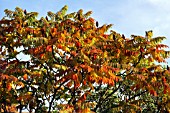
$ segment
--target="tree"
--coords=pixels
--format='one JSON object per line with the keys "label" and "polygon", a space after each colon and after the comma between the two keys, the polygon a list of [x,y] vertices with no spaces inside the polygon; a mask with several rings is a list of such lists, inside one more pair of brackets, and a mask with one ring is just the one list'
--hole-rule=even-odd
{"label": "tree", "polygon": [[[165,37],[152,37],[152,31],[147,31],[145,37],[133,35],[129,38],[126,37],[112,30],[109,31],[112,25],[105,25],[99,26],[98,22],[90,16],[92,12],[83,13],[82,8],[77,12],[66,14],[68,7],[64,6],[61,10],[56,13],[50,12],[47,13],[48,16],[37,19],[38,13],[36,12],[28,12],[18,7],[13,11],[6,9],[5,12],[6,16],[0,20],[0,99],[0,105],[1,111],[8,112],[12,109],[18,109],[20,113],[26,108],[29,112],[49,112],[78,112],[82,113],[99,112],[121,112],[125,111],[130,112],[164,112],[170,110],[170,93],[169,78],[170,72],[168,66],[161,65],[160,63],[166,63],[165,59],[170,56],[170,52],[165,50],[168,46],[160,43]],[[22,56],[30,56],[25,62],[19,57]]]}

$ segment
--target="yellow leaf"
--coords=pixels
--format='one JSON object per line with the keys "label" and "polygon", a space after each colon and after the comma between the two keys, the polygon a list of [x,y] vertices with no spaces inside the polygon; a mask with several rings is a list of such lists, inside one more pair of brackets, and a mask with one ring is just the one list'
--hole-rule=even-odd
{"label": "yellow leaf", "polygon": [[9,37],[13,35],[11,34],[7,34],[8,35],[5,35]]}
{"label": "yellow leaf", "polygon": [[107,58],[107,52],[105,50],[104,54],[104,58]]}
{"label": "yellow leaf", "polygon": [[90,62],[90,61],[89,57],[84,54],[82,50],[81,49],[81,53],[83,57],[83,58],[89,62]]}
{"label": "yellow leaf", "polygon": [[93,75],[94,78],[97,78],[98,76],[94,71],[90,73],[92,74],[90,75]]}
{"label": "yellow leaf", "polygon": [[150,38],[154,35],[153,34],[152,30],[148,31],[146,33],[147,38],[150,39],[152,39]]}
{"label": "yellow leaf", "polygon": [[44,44],[48,44],[48,39],[47,38],[43,38]]}
{"label": "yellow leaf", "polygon": [[97,39],[94,37],[93,36],[91,42],[86,46],[90,46],[90,47],[94,45],[96,43]]}
{"label": "yellow leaf", "polygon": [[32,92],[27,92],[28,95],[32,95]]}
{"label": "yellow leaf", "polygon": [[70,49],[68,47],[64,46],[63,47],[62,49],[66,52],[70,52]]}
{"label": "yellow leaf", "polygon": [[30,39],[31,37],[31,35],[27,35],[27,38]]}
{"label": "yellow leaf", "polygon": [[152,82],[156,82],[157,80],[156,76],[155,78],[154,76],[151,81]]}
{"label": "yellow leaf", "polygon": [[62,32],[61,35],[62,37],[66,37],[65,36]]}
{"label": "yellow leaf", "polygon": [[54,64],[54,67],[57,68],[65,70],[67,69],[67,67],[63,65]]}
{"label": "yellow leaf", "polygon": [[67,67],[62,65],[61,68],[61,69],[66,70],[67,68]]}

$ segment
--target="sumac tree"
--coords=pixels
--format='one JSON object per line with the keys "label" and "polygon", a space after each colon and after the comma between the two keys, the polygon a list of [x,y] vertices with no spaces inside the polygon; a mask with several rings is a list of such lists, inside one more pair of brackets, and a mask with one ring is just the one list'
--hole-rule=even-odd
{"label": "sumac tree", "polygon": [[[99,26],[98,22],[90,16],[92,12],[91,11],[84,13],[82,9],[77,12],[66,14],[67,6],[64,6],[58,13],[48,12],[46,17],[44,17],[37,19],[38,12],[28,12],[18,7],[13,11],[6,9],[5,12],[6,16],[0,20],[0,108],[1,112],[8,112],[17,110],[21,113],[25,108],[30,112],[42,113],[61,112],[77,112],[81,113],[100,112],[104,113],[109,112],[166,112],[170,110],[170,93],[169,78],[170,72],[169,67],[159,63],[166,63],[165,59],[169,57],[170,52],[165,50],[168,46],[161,43],[161,41],[166,37],[153,37],[152,31],[147,31],[145,36],[140,36],[132,35],[128,38],[112,30],[109,31],[112,25],[105,25]],[[28,57],[27,60],[22,60],[24,57]]]}

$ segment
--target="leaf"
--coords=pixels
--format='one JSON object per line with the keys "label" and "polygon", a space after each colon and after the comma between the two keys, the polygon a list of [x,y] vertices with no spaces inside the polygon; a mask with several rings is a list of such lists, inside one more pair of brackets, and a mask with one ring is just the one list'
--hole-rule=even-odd
{"label": "leaf", "polygon": [[90,74],[95,78],[99,77],[98,76],[95,71],[91,71],[91,73]]}
{"label": "leaf", "polygon": [[103,58],[107,58],[107,55],[108,57],[106,50],[103,55]]}
{"label": "leaf", "polygon": [[85,15],[84,13],[85,18],[88,18],[92,13],[92,11],[88,11]]}
{"label": "leaf", "polygon": [[90,44],[87,45],[90,46],[90,47],[94,45],[96,43],[97,39],[95,38],[93,38]]}
{"label": "leaf", "polygon": [[20,82],[19,83],[18,81],[17,86],[24,87],[25,86],[24,83]]}
{"label": "leaf", "polygon": [[12,83],[8,83],[6,87],[8,91],[11,91],[12,87]]}
{"label": "leaf", "polygon": [[165,37],[154,37],[156,38],[152,38],[150,41],[151,43],[156,44],[161,42],[165,39],[167,38]]}
{"label": "leaf", "polygon": [[84,53],[81,49],[81,53],[83,58],[84,59],[88,62],[90,62],[90,60],[88,56],[84,54]]}
{"label": "leaf", "polygon": [[[146,36],[141,36],[133,35],[129,38],[112,30],[109,33],[112,24],[99,25],[98,21],[90,16],[92,12],[92,10],[84,14],[82,8],[77,12],[66,14],[69,6],[65,6],[56,13],[49,11],[47,15],[39,19],[36,17],[39,13],[25,11],[18,7],[13,11],[6,9],[5,11],[6,15],[0,21],[0,98],[5,96],[5,100],[1,98],[2,107],[15,104],[18,105],[23,105],[17,107],[20,112],[23,108],[27,107],[29,111],[37,109],[37,112],[52,112],[54,107],[57,111],[53,112],[82,112],[88,113],[91,110],[98,112],[117,112],[121,111],[132,112],[146,112],[146,108],[150,110],[150,112],[155,112],[157,107],[160,106],[160,111],[168,110],[169,105],[168,101],[170,92],[169,77],[170,73],[166,58],[170,57],[170,51],[167,51],[168,46],[161,43],[166,37],[153,37],[153,34],[151,30],[146,32]],[[164,97],[166,97],[166,101],[163,103]],[[46,100],[50,104],[46,106]],[[158,105],[151,103],[156,101]],[[154,97],[154,96],[159,97],[159,99]]]}
{"label": "leaf", "polygon": [[28,79],[28,75],[26,74],[24,74],[23,77],[24,80],[27,80]]}
{"label": "leaf", "polygon": [[87,68],[88,72],[91,72],[93,70],[89,65]]}
{"label": "leaf", "polygon": [[152,38],[153,34],[152,30],[148,31],[147,30],[146,35],[149,40]]}
{"label": "leaf", "polygon": [[91,113],[90,110],[90,108],[86,108],[82,110],[82,113]]}
{"label": "leaf", "polygon": [[68,6],[66,4],[61,10],[63,17],[65,15],[68,9]]}
{"label": "leaf", "polygon": [[91,89],[94,90],[94,86],[89,82],[88,84]]}
{"label": "leaf", "polygon": [[157,94],[155,90],[150,90],[150,94],[154,95],[152,96],[157,96]]}
{"label": "leaf", "polygon": [[63,71],[67,70],[67,66],[55,64],[54,65],[55,68],[65,70]]}
{"label": "leaf", "polygon": [[161,48],[159,49],[164,48],[168,48],[168,46],[164,44],[158,44],[157,43],[156,48]]}
{"label": "leaf", "polygon": [[80,67],[86,70],[87,70],[88,73],[92,71],[94,69],[92,68],[91,67],[87,65],[81,64]]}
{"label": "leaf", "polygon": [[62,46],[63,51],[68,52],[70,52],[70,49],[66,46]]}
{"label": "leaf", "polygon": [[50,45],[48,45],[46,49],[47,52],[52,52],[52,46]]}

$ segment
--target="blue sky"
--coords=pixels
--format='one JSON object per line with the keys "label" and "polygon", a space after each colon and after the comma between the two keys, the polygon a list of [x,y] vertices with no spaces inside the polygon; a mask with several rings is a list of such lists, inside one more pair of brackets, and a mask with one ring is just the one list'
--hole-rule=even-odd
{"label": "blue sky", "polygon": [[154,34],[154,36],[167,36],[167,40],[163,42],[170,46],[170,31],[169,33],[170,27],[170,10],[169,5],[170,7],[170,1],[168,0],[104,0],[51,0],[0,0],[0,17],[1,19],[4,15],[4,9],[9,9],[14,10],[16,6],[17,6],[23,9],[27,9],[27,11],[34,11],[39,12],[40,17],[41,16],[46,16],[47,12],[49,11],[56,12],[61,9],[64,5],[68,5],[69,9],[68,12],[74,12],[80,10],[78,9],[82,9],[86,12],[90,10],[93,11],[92,17],[93,17],[98,21],[100,25],[105,24],[113,24],[115,25],[111,28],[114,30],[120,33],[125,34],[126,37],[130,37],[131,34],[140,35],[145,35],[145,31],[149,30],[153,30]]}

